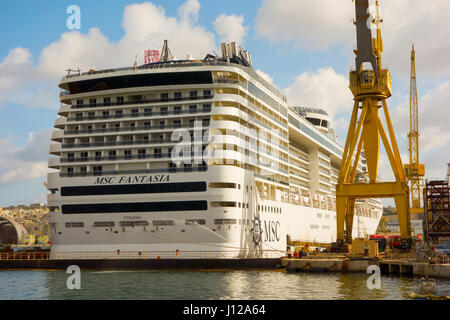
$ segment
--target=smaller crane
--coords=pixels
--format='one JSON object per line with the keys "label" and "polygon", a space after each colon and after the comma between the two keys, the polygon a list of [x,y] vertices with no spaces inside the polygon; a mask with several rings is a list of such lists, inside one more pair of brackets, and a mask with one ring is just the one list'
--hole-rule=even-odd
{"label": "smaller crane", "polygon": [[409,143],[409,164],[405,164],[405,173],[409,184],[411,205],[410,214],[419,214],[424,212],[421,202],[424,184],[423,177],[425,173],[425,169],[424,164],[419,164],[419,138],[418,121],[419,117],[418,112],[417,86],[416,82],[415,55],[414,45],[412,45],[411,58],[411,69],[410,92],[410,131],[408,135]]}

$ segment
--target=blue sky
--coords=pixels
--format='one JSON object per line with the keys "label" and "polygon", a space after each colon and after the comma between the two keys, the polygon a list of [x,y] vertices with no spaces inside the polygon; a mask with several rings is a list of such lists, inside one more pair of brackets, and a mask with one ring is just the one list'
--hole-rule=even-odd
{"label": "blue sky", "polygon": [[[202,59],[208,52],[217,51],[222,40],[237,39],[252,55],[254,67],[271,77],[274,84],[285,92],[291,104],[321,106],[333,116],[340,141],[344,139],[352,103],[348,85],[348,72],[353,62],[354,28],[350,22],[354,14],[352,1],[316,0],[213,1],[209,0],[167,1],[123,1],[115,0],[75,1],[2,1],[0,5],[0,109],[2,113],[0,120],[0,206],[38,201],[45,202],[45,175],[49,138],[59,105],[57,84],[67,68],[107,67],[132,65],[136,53],[142,55],[142,47],[160,49],[163,39],[167,37],[177,56],[193,53]],[[380,1],[384,18],[383,35],[385,42],[383,63],[389,67],[393,78],[394,95],[388,102],[396,129],[401,154],[407,155],[406,133],[409,125],[409,58],[411,43],[416,45],[419,98],[419,107],[423,113],[421,128],[424,150],[421,156],[425,163],[428,177],[444,178],[447,163],[450,159],[449,97],[450,83],[450,31],[445,15],[450,6],[447,0],[436,0],[431,3],[415,0],[397,0],[393,2]],[[67,15],[66,10],[69,5],[78,5],[81,10],[81,30],[69,31],[66,26]],[[386,157],[381,155],[381,177],[389,177]]]}

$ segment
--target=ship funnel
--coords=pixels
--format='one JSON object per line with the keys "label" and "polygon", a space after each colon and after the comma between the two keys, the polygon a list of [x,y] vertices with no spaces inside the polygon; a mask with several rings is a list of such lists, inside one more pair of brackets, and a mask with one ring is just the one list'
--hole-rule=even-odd
{"label": "ship funnel", "polygon": [[163,48],[162,48],[161,52],[160,61],[169,61],[173,60],[173,57],[168,46],[168,40],[164,40]]}

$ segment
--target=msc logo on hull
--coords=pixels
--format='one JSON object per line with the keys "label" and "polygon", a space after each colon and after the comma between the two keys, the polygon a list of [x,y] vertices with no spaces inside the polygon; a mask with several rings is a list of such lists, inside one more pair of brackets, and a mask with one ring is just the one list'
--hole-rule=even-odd
{"label": "msc logo on hull", "polygon": [[280,229],[280,222],[278,221],[264,221],[263,226],[264,226],[263,233],[264,242],[279,242],[280,240],[280,233],[279,235]]}

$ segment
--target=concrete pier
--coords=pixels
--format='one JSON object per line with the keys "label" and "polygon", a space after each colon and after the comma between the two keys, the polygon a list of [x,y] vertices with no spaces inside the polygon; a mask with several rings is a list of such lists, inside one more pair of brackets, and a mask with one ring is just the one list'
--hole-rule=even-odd
{"label": "concrete pier", "polygon": [[304,258],[300,259],[282,259],[282,266],[286,268],[286,271],[307,272],[365,272],[369,265],[378,264],[374,259],[361,259],[339,258],[322,259],[318,258]]}
{"label": "concrete pier", "polygon": [[415,276],[427,276],[437,278],[450,278],[450,264],[434,264],[426,262],[421,262],[405,259],[388,259],[366,258],[355,259],[342,257],[328,258],[315,258],[287,259],[282,259],[282,266],[286,268],[286,271],[299,272],[366,272],[369,265],[375,265],[379,266],[382,274],[414,275]]}

